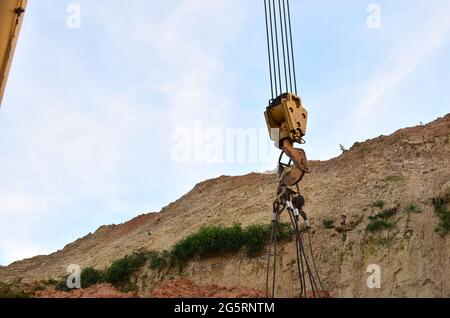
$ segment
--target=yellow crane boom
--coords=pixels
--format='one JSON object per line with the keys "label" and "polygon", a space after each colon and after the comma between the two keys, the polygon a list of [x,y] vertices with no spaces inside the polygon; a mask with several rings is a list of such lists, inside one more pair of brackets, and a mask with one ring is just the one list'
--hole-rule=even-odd
{"label": "yellow crane boom", "polygon": [[15,49],[19,34],[28,0],[0,0],[0,108],[3,97]]}

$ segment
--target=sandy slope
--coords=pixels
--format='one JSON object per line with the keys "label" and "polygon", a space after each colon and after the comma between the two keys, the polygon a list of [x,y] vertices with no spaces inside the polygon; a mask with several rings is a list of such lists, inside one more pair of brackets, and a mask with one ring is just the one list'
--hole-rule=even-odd
{"label": "sandy slope", "polygon": [[[314,228],[313,238],[323,278],[333,297],[355,296],[366,297],[391,296],[429,296],[450,297],[450,234],[443,238],[434,231],[438,221],[434,214],[431,199],[450,188],[450,115],[424,126],[402,129],[391,135],[355,144],[348,152],[337,158],[322,162],[311,162],[312,173],[301,183],[306,200],[306,207]],[[111,261],[138,249],[168,249],[172,244],[205,224],[218,223],[229,225],[237,221],[245,225],[253,223],[269,223],[271,216],[271,203],[275,189],[275,175],[250,174],[242,177],[222,177],[200,183],[190,192],[158,213],[142,215],[122,225],[106,226],[68,245],[62,250],[48,256],[39,256],[0,268],[0,281],[32,281],[60,276],[69,264],[105,268]],[[153,272],[146,268],[136,276],[141,296],[148,296],[161,282],[181,276],[199,285],[217,285],[231,288],[240,287],[261,290],[264,285],[264,257],[249,259],[242,254],[192,262],[180,273],[173,271]],[[288,244],[281,251],[279,282],[277,289],[280,296],[295,296],[298,292],[298,284],[295,272],[293,247]],[[369,205],[378,200],[384,200],[387,207],[399,207],[394,230],[373,235],[367,232],[368,216],[378,212]],[[371,290],[366,287],[367,266],[374,263],[381,266],[383,275],[382,290]],[[324,218],[333,219],[339,230],[326,230],[322,223]],[[422,213],[405,213],[405,208],[411,204],[416,205]],[[339,225],[345,214],[345,224]]]}

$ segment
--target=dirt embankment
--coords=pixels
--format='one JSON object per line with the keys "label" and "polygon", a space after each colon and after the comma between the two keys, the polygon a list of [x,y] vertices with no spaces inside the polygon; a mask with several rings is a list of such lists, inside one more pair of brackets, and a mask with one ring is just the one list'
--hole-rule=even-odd
{"label": "dirt embankment", "polygon": [[[450,297],[450,235],[442,236],[435,230],[439,222],[431,199],[450,190],[450,114],[429,124],[400,130],[389,136],[383,136],[353,145],[349,151],[332,160],[310,163],[311,173],[302,181],[301,188],[306,200],[306,209],[313,227],[313,243],[324,283],[333,297]],[[270,223],[271,209],[277,178],[271,174],[250,174],[242,177],[222,177],[200,183],[190,192],[158,213],[144,214],[125,224],[106,226],[68,245],[62,250],[47,256],[40,256],[14,263],[9,266],[0,268],[0,280],[21,283],[56,278],[64,274],[68,265],[75,264],[103,269],[113,261],[138,249],[155,250],[167,250],[176,242],[207,224],[231,225],[237,221],[244,225]],[[136,275],[139,297],[177,295],[177,289],[191,291],[196,295],[209,295],[207,291],[199,290],[195,287],[216,286],[212,295],[233,294],[239,296],[243,287],[245,296],[248,290],[264,290],[265,256],[251,258],[239,254],[209,259],[202,259],[189,262],[182,271],[174,270],[155,271],[146,267]],[[277,295],[294,298],[300,292],[295,265],[295,252],[292,244],[284,244],[279,251]],[[367,230],[373,216],[384,209],[395,209],[395,214],[388,220],[391,227],[372,232]],[[367,289],[367,266],[377,264],[382,270],[382,289]],[[329,228],[323,225],[326,219],[334,225]]]}
{"label": "dirt embankment", "polygon": [[47,290],[37,291],[34,296],[37,298],[137,298],[138,296],[136,292],[123,293],[119,291],[110,284],[100,284],[88,288],[82,289],[76,289],[70,292],[58,291],[53,289]]}
{"label": "dirt embankment", "polygon": [[214,285],[201,287],[193,282],[180,278],[166,281],[162,283],[151,292],[149,296],[155,298],[261,298],[265,297],[264,292],[255,290],[247,289],[240,287],[222,287]]}
{"label": "dirt embankment", "polygon": [[[208,286],[200,286],[188,280],[180,278],[165,281],[157,286],[147,297],[156,298],[261,298],[265,297],[265,292],[239,287],[222,287],[214,285]],[[34,297],[37,298],[139,298],[138,292],[130,292],[126,293],[118,290],[113,286],[109,284],[99,284],[85,289],[78,289],[68,292],[60,291],[53,289],[46,289],[35,292]]]}

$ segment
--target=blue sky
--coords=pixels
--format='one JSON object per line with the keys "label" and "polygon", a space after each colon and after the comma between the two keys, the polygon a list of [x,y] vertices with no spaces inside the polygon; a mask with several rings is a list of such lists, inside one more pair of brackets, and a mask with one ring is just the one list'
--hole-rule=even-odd
{"label": "blue sky", "polygon": [[[269,95],[263,4],[258,0],[135,0],[127,2],[116,0],[40,0],[30,2],[17,49],[0,115],[0,217],[0,265],[34,255],[49,253],[105,224],[121,223],[141,213],[156,212],[188,191],[199,181],[222,175],[236,175],[269,169],[267,163],[214,164],[174,163],[172,156],[173,131],[181,126],[189,130],[199,122],[206,128],[265,128],[263,114]],[[355,142],[392,132],[399,128],[430,121],[450,111],[448,84],[450,80],[450,4],[447,0],[385,1],[360,1],[291,0],[295,50],[300,92],[310,114],[306,149],[310,159],[327,159],[339,155],[339,143],[349,147]],[[81,29],[67,28],[67,6],[73,3],[81,8]],[[367,28],[368,7],[373,2],[381,7],[381,29]]]}

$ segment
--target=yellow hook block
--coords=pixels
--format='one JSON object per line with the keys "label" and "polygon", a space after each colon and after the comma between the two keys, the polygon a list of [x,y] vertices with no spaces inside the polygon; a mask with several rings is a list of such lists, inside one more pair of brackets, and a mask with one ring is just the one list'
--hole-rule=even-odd
{"label": "yellow hook block", "polygon": [[265,117],[271,139],[275,142],[280,142],[282,139],[288,137],[280,135],[279,138],[272,135],[272,129],[280,129],[284,121],[286,123],[289,133],[289,138],[294,142],[303,143],[303,138],[306,134],[308,114],[307,110],[303,107],[301,99],[299,96],[289,93],[281,95],[271,102],[271,104],[266,108]]}

